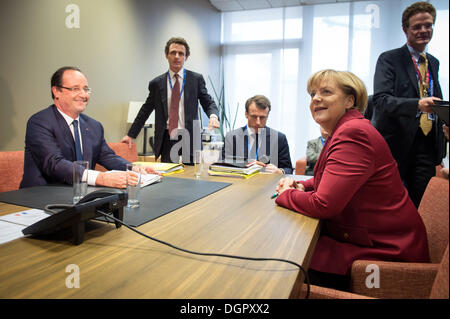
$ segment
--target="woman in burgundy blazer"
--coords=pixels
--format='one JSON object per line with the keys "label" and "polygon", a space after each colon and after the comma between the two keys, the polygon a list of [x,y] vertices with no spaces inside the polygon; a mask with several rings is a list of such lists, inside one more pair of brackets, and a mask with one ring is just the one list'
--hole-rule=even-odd
{"label": "woman in burgundy blazer", "polygon": [[422,220],[403,185],[394,159],[385,140],[362,114],[367,104],[367,94],[363,82],[350,72],[325,70],[316,73],[308,80],[308,91],[311,96],[310,110],[315,121],[330,133],[314,169],[314,177],[306,181],[297,183],[292,178],[283,178],[277,187],[278,197],[275,203],[305,215],[322,219],[322,230],[311,261],[310,269],[319,273],[343,275],[349,279],[352,262],[357,259],[417,262],[429,262],[429,257],[426,231]]}

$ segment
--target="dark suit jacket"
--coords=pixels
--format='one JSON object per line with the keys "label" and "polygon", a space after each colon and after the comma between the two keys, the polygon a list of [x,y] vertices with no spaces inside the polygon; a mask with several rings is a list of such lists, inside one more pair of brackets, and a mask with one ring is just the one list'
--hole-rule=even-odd
{"label": "dark suit jacket", "polygon": [[313,255],[310,266],[314,270],[331,273],[348,275],[353,261],[358,259],[419,262],[429,262],[427,236],[424,224],[402,183],[397,167],[386,142],[376,129],[356,110],[350,110],[340,119],[331,135],[327,140],[320,155],[314,171],[314,177],[302,183],[305,187],[305,192],[292,189],[284,191],[276,200],[277,204],[311,217],[323,219],[322,230]]}
{"label": "dark suit jacket", "polygon": [[[75,150],[75,145],[73,136],[67,123],[54,104],[47,108],[33,115],[28,121],[26,130],[24,172],[20,188],[42,185],[53,183],[73,183],[73,163],[76,159]],[[80,130],[82,135],[83,155],[83,160],[89,161],[90,169],[94,169],[97,163],[108,169],[125,170],[128,161],[116,155],[108,146],[104,139],[103,128],[99,122],[81,113],[79,120]]]}
{"label": "dark suit jacket", "polygon": [[[163,140],[163,134],[167,127],[168,114],[167,89],[167,81],[168,71],[152,80],[149,84],[149,94],[145,103],[141,108],[128,133],[129,137],[136,138],[151,113],[155,110],[155,134],[154,151],[156,157],[160,157]],[[215,103],[207,91],[204,80],[202,75],[188,70],[186,70],[186,80],[184,89],[185,127],[190,136],[190,143],[191,155],[194,138],[194,131],[196,143],[200,146],[201,138],[200,125],[194,128],[194,120],[199,120],[198,107],[198,100],[208,117],[212,114],[218,115],[218,110]]]}
{"label": "dark suit jacket", "polygon": [[[284,170],[286,174],[292,174],[293,170],[290,155],[289,147],[286,136],[282,133],[268,127],[266,127],[265,134],[260,142],[261,148],[259,151],[259,159],[267,164],[271,163]],[[245,126],[227,133],[222,151],[222,158],[225,159],[229,158],[246,160],[249,158],[248,141],[248,131]],[[256,158],[253,155],[252,158]]]}
{"label": "dark suit jacket", "polygon": [[[403,163],[408,160],[407,155],[412,146],[415,135],[419,127],[419,118],[416,117],[418,110],[418,100],[420,99],[417,76],[408,47],[405,44],[403,47],[382,53],[378,59],[374,79],[374,87],[372,123],[383,136],[386,140],[394,157],[399,165],[400,172],[402,173]],[[442,122],[439,118],[434,124],[435,143],[434,153],[435,165],[440,164],[445,154],[445,139],[442,130]],[[427,54],[430,71],[434,83],[433,96],[442,98],[442,93],[438,79],[439,61],[431,55]]]}

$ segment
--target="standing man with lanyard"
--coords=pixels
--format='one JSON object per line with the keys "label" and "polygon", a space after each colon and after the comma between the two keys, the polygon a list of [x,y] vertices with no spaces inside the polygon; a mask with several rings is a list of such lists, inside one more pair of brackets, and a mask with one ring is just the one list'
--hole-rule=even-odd
{"label": "standing man with lanyard", "polygon": [[204,80],[201,74],[184,69],[184,64],[190,54],[189,44],[182,38],[170,38],[166,44],[165,55],[169,65],[169,71],[152,80],[149,84],[149,94],[146,101],[141,108],[126,136],[122,138],[121,142],[127,143],[131,146],[131,142],[139,133],[151,113],[155,110],[155,141],[154,146],[155,158],[161,157],[162,162],[178,162],[181,151],[171,153],[172,148],[181,141],[183,146],[183,163],[193,163],[193,149],[201,147],[200,121],[198,115],[198,101],[202,106],[203,110],[209,117],[209,129],[219,128],[218,113],[218,108],[206,89]]}
{"label": "standing man with lanyard", "polygon": [[426,187],[431,177],[435,175],[435,166],[440,164],[445,154],[445,142],[442,128],[443,123],[432,110],[433,101],[442,99],[442,93],[438,79],[439,61],[434,57],[426,52],[426,47],[432,37],[436,14],[435,8],[428,2],[416,2],[404,10],[402,17],[402,26],[408,42],[400,48],[388,51],[381,54],[377,62],[374,80],[374,93],[373,97],[374,111],[372,122],[386,140],[397,163],[403,182],[406,187],[413,202],[418,207]]}

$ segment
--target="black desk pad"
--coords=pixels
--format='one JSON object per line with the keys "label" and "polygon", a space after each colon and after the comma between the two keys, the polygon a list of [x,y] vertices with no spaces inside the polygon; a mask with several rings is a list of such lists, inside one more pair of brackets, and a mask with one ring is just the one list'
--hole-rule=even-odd
{"label": "black desk pad", "polygon": [[[141,188],[140,201],[140,207],[131,209],[127,208],[124,209],[124,222],[132,226],[139,226],[145,223],[191,203],[202,198],[231,185],[231,183],[186,179],[170,177],[164,177],[162,182],[157,183]],[[33,208],[42,209],[49,204],[72,204],[73,191],[71,186],[67,185],[61,185],[55,186],[51,185],[26,188],[14,191],[0,193],[0,202],[5,202],[11,204]],[[88,193],[101,188],[95,187],[88,187]]]}

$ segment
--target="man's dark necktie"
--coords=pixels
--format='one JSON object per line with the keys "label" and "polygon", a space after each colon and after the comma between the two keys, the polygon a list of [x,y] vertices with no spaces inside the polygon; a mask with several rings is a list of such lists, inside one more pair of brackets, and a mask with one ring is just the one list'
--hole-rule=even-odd
{"label": "man's dark necktie", "polygon": [[76,120],[73,121],[74,135],[75,143],[76,157],[77,161],[79,161],[83,160],[82,155],[80,139],[79,134],[78,125],[78,121]]}
{"label": "man's dark necktie", "polygon": [[255,147],[254,145],[255,152],[255,156],[256,160],[258,160],[259,154],[258,155],[259,151],[258,146],[259,141],[258,140],[258,135],[260,134],[256,133],[255,134]]}
{"label": "man's dark necktie", "polygon": [[179,111],[180,91],[180,85],[178,79],[178,74],[175,74],[175,83],[172,89],[169,116],[169,134],[171,139],[175,139],[177,135],[177,131],[179,115]]}

